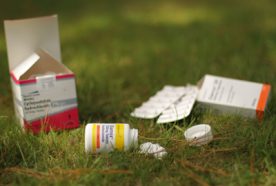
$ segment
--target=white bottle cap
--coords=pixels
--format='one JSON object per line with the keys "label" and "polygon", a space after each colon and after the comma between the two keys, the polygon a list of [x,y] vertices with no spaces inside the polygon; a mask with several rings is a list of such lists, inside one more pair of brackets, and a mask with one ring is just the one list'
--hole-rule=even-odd
{"label": "white bottle cap", "polygon": [[213,137],[210,125],[204,124],[200,124],[189,128],[184,132],[184,135],[186,139],[190,144],[190,145],[199,146],[206,144],[208,144],[211,140],[212,142]]}
{"label": "white bottle cap", "polygon": [[138,145],[138,129],[130,129],[130,144],[134,146],[135,147],[139,146]]}
{"label": "white bottle cap", "polygon": [[87,124],[85,128],[85,152],[87,153],[91,153],[92,151],[92,126],[91,124]]}

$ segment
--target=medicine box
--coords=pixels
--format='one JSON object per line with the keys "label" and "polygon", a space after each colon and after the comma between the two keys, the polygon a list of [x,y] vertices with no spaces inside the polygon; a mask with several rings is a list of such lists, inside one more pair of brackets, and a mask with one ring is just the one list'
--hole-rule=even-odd
{"label": "medicine box", "polygon": [[61,57],[59,36],[58,23],[58,17],[55,15],[52,16],[17,20],[8,20],[4,21],[9,67],[10,72],[14,105],[17,118],[18,117],[23,128],[34,133],[38,133],[41,131],[58,130],[74,128],[79,126],[78,108],[77,99],[75,79],[74,73],[67,68],[62,62]]}
{"label": "medicine box", "polygon": [[200,89],[197,100],[201,105],[210,107],[225,113],[230,113],[239,114],[253,118],[257,117],[259,121],[261,121],[267,106],[270,95],[271,90],[271,86],[268,84],[258,83],[241,80],[233,79],[222,77],[210,75],[205,75],[198,84]]}

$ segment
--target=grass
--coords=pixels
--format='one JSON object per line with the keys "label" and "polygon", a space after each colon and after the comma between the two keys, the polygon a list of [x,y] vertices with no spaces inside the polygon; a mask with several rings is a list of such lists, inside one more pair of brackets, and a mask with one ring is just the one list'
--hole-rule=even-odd
{"label": "grass", "polygon": [[[29,185],[163,185],[276,185],[276,139],[275,118],[276,109],[275,92],[272,88],[272,98],[264,120],[260,126],[257,121],[241,117],[228,115],[218,115],[210,110],[201,110],[197,104],[190,117],[183,121],[165,126],[156,125],[154,121],[150,121],[131,118],[129,113],[166,84],[178,85],[195,84],[203,75],[207,73],[260,82],[267,82],[276,87],[276,20],[275,1],[269,0],[252,2],[228,1],[223,2],[214,0],[204,1],[118,1],[94,2],[81,0],[77,3],[72,1],[39,1],[8,1],[1,4],[0,19],[27,17],[58,13],[59,17],[63,61],[76,74],[80,117],[82,125],[78,129],[61,132],[52,132],[35,136],[23,133],[14,117],[3,29],[0,30],[0,51],[2,55],[0,65],[1,82],[0,91],[0,184]],[[139,129],[140,143],[148,141],[157,142],[166,148],[168,155],[162,160],[139,154],[137,150],[126,152],[113,152],[108,154],[88,155],[84,154],[84,125],[90,121],[97,122],[126,122],[135,128]],[[197,148],[188,146],[184,140],[182,131],[197,123],[207,123],[211,124],[215,138],[209,145]]]}

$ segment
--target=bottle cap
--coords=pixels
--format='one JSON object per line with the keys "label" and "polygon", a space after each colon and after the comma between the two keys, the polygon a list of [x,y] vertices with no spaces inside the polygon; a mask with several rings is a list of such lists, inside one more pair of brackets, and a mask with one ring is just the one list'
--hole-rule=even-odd
{"label": "bottle cap", "polygon": [[189,128],[184,132],[184,135],[186,139],[190,144],[191,145],[195,146],[199,146],[207,144],[211,141],[212,141],[213,137],[210,125],[204,124],[200,124]]}
{"label": "bottle cap", "polygon": [[92,151],[92,142],[91,138],[92,134],[92,126],[91,124],[87,124],[85,128],[85,152],[87,153],[91,153]]}
{"label": "bottle cap", "polygon": [[135,147],[139,146],[138,145],[138,129],[130,129],[130,135],[131,139],[129,140],[131,140],[131,144]]}

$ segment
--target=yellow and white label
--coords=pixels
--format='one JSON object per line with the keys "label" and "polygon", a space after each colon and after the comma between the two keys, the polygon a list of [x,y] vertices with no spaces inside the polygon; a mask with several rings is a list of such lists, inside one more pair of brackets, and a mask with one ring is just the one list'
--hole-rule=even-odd
{"label": "yellow and white label", "polygon": [[116,131],[115,134],[116,132],[115,145],[116,149],[121,150],[125,149],[124,148],[124,124],[116,124],[116,128],[115,126]]}
{"label": "yellow and white label", "polygon": [[124,139],[125,141],[124,132],[125,134],[124,124],[93,124],[92,129],[92,136],[91,141],[92,139],[92,152],[108,152],[114,149],[123,150],[124,150]]}

